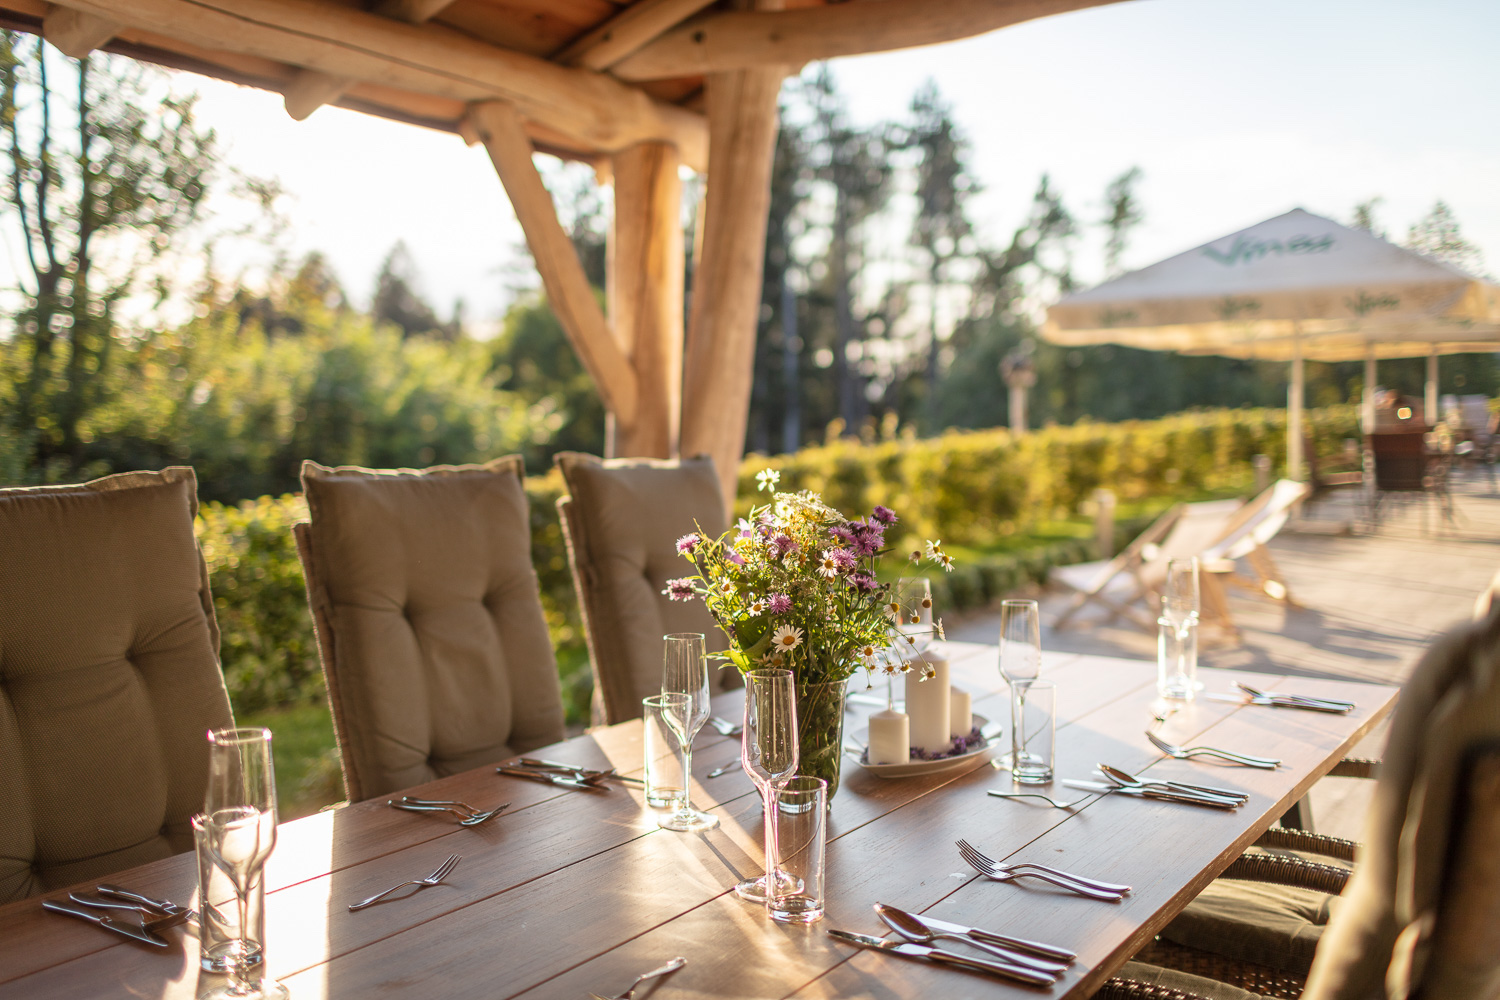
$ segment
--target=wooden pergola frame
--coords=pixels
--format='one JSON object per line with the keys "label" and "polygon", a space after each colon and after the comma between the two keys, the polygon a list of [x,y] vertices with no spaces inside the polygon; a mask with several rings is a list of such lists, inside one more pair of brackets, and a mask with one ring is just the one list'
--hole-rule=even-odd
{"label": "wooden pergola frame", "polygon": [[[1044,16],[1115,2],[1104,0],[719,0],[593,0],[602,13],[552,52],[502,45],[467,26],[483,22],[509,30],[503,5],[490,0],[69,0],[0,0],[0,25],[39,33],[75,58],[99,49],[281,92],[289,114],[300,121],[328,103],[453,131],[486,148],[520,221],[552,307],[598,389],[611,419],[610,454],[649,457],[706,453],[714,457],[727,496],[732,502],[748,414],[779,88],[784,78],[809,61],[956,40]],[[599,307],[532,158],[537,150],[591,162],[614,186],[606,313]],[[680,165],[707,172],[706,195],[690,315],[684,330]]]}

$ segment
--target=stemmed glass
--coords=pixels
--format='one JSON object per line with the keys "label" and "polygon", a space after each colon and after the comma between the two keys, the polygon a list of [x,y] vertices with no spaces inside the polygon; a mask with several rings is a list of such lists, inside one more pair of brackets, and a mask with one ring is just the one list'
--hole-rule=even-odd
{"label": "stemmed glass", "polygon": [[226,956],[225,966],[228,982],[207,994],[205,998],[234,998],[240,1000],[287,998],[287,989],[273,980],[261,978],[266,964],[260,960],[264,938],[264,896],[263,867],[276,842],[277,815],[274,773],[270,749],[271,731],[260,728],[210,730],[209,778],[202,824],[206,834],[205,844],[214,865],[226,874],[235,887],[239,937],[238,947]]}
{"label": "stemmed glass", "polygon": [[757,669],[746,674],[745,703],[741,759],[742,765],[761,793],[764,804],[766,873],[735,885],[735,893],[748,901],[765,902],[767,877],[787,878],[778,869],[779,849],[776,839],[777,796],[795,774],[799,763],[799,750],[796,715],[795,677],[789,669]]}
{"label": "stemmed glass", "polygon": [[1046,779],[1039,774],[1049,768],[1049,764],[1027,751],[1027,737],[1024,731],[1026,697],[1032,682],[1037,679],[1040,669],[1040,630],[1038,605],[1036,601],[1007,599],[1001,605],[1000,670],[1012,690],[1012,742],[1011,767],[1013,778],[1024,783],[1035,783]]}
{"label": "stemmed glass", "polygon": [[710,696],[704,635],[700,633],[666,634],[662,691],[663,698],[662,717],[681,743],[683,754],[684,780],[682,802],[676,811],[660,818],[658,824],[661,828],[682,832],[701,832],[717,827],[718,817],[695,809],[690,803],[692,741],[710,714]]}

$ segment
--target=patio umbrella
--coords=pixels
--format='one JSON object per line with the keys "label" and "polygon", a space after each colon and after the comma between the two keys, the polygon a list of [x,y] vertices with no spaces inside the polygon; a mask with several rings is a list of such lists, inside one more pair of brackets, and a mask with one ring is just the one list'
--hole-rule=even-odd
{"label": "patio umbrella", "polygon": [[1297,208],[1287,213],[1060,300],[1049,311],[1042,338],[1060,345],[1116,344],[1138,348],[1292,362],[1288,435],[1288,475],[1300,475],[1303,360],[1366,361],[1365,427],[1372,426],[1375,363],[1378,358],[1428,356],[1428,414],[1436,410],[1436,359],[1439,354],[1492,352],[1500,348],[1500,287],[1442,262]]}

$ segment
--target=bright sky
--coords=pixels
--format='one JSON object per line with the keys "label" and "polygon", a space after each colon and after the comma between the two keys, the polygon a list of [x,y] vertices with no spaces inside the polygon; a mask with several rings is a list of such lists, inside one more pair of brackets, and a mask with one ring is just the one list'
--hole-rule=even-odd
{"label": "bright sky", "polygon": [[[1026,210],[1040,174],[1047,171],[1076,217],[1097,221],[1108,181],[1135,164],[1145,172],[1138,193],[1146,215],[1125,256],[1126,266],[1141,267],[1298,206],[1346,222],[1356,202],[1382,195],[1378,219],[1396,241],[1441,197],[1454,209],[1465,236],[1484,251],[1487,271],[1500,272],[1500,5],[1489,0],[1136,0],[1032,22],[957,44],[836,62],[834,68],[857,119],[870,121],[904,112],[917,85],[932,76],[973,144],[970,164],[986,189],[974,207],[975,222],[996,242],[1006,241]],[[367,303],[379,263],[398,238],[407,241],[418,268],[423,291],[443,315],[461,297],[471,320],[496,319],[509,300],[505,267],[514,263],[520,229],[484,152],[451,136],[327,107],[300,124],[285,116],[279,96],[185,76],[203,94],[199,114],[230,143],[229,162],[254,175],[277,176],[293,195],[286,242],[293,251],[324,250],[350,293]],[[1078,247],[1077,274],[1088,284],[1102,277],[1097,238]]]}

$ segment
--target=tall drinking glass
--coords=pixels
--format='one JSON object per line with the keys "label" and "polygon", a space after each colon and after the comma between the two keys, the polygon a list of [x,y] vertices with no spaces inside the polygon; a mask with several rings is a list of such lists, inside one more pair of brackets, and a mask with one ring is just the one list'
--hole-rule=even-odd
{"label": "tall drinking glass", "polygon": [[1200,612],[1199,567],[1197,558],[1173,559],[1168,562],[1163,593],[1163,616],[1180,628],[1190,619],[1197,621]]}
{"label": "tall drinking glass", "polygon": [[777,795],[794,776],[799,762],[796,710],[795,677],[789,669],[758,669],[745,675],[745,709],[742,736],[741,765],[760,791],[764,805],[766,874],[736,884],[735,891],[740,897],[753,902],[765,902],[767,876],[782,878],[778,869],[779,853],[776,837]]}
{"label": "tall drinking glass", "polygon": [[[228,877],[235,889],[238,918],[239,943],[225,958],[226,984],[205,995],[212,1000],[227,998],[242,1000],[287,998],[287,989],[263,975],[264,909],[263,866],[275,846],[277,819],[274,772],[270,748],[272,734],[265,728],[212,730],[208,735],[210,749],[208,786],[202,823],[205,846],[214,865]],[[208,886],[204,886],[205,909],[208,904]]]}
{"label": "tall drinking glass", "polygon": [[1200,596],[1199,561],[1195,558],[1169,560],[1163,590],[1162,621],[1170,623],[1178,631],[1172,642],[1187,652],[1187,658],[1183,661],[1181,673],[1186,676],[1190,691],[1196,691],[1204,686],[1196,681],[1197,652],[1196,629],[1200,616]]}
{"label": "tall drinking glass", "polygon": [[1028,750],[1024,724],[1027,692],[1040,673],[1040,628],[1038,603],[1032,600],[1004,600],[1001,611],[1000,670],[1011,689],[1011,768],[1013,779],[1023,783],[1040,783],[1050,779],[1050,761],[1043,762]]}
{"label": "tall drinking glass", "polygon": [[657,824],[662,828],[682,832],[699,832],[717,827],[718,817],[694,808],[690,801],[692,741],[710,714],[710,696],[704,635],[700,633],[678,633],[665,635],[662,717],[680,741],[683,758],[683,795],[679,809],[661,817]]}

